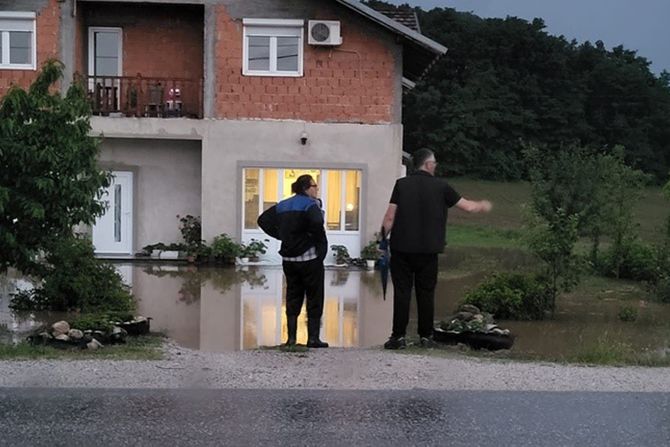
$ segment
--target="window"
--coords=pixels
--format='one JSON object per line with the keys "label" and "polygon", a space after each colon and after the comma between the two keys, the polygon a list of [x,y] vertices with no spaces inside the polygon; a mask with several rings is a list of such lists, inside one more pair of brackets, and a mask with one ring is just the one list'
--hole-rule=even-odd
{"label": "window", "polygon": [[34,70],[36,67],[35,13],[31,12],[0,12],[0,69],[30,69]]}
{"label": "window", "polygon": [[268,19],[244,19],[243,50],[243,74],[255,76],[292,76],[297,77],[303,75],[303,34],[304,20]]}
{"label": "window", "polygon": [[319,187],[318,196],[322,201],[326,230],[333,232],[360,232],[361,187],[362,173],[358,170],[340,170],[300,168],[244,168],[243,173],[243,230],[258,230],[257,221],[259,214],[282,200],[291,196],[291,185],[300,175],[307,174],[312,176]]}

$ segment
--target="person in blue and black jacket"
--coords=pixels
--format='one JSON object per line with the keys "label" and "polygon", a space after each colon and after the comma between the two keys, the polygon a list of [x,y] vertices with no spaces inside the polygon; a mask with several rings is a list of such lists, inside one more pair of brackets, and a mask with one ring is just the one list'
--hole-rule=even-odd
{"label": "person in blue and black jacket", "polygon": [[308,333],[307,347],[326,348],[328,344],[320,340],[320,330],[324,299],[324,262],[328,245],[320,202],[317,198],[318,186],[310,175],[301,175],[292,185],[293,196],[278,203],[261,214],[258,219],[258,225],[266,234],[282,241],[279,252],[283,260],[282,264],[287,283],[286,294],[286,309],[288,334],[287,345],[296,345],[297,322],[305,295],[307,299]]}

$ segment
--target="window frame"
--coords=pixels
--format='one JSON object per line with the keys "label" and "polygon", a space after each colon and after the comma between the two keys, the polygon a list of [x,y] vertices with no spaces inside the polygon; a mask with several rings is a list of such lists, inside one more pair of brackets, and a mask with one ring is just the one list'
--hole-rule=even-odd
{"label": "window frame", "polygon": [[[304,44],[304,20],[300,19],[243,19],[243,60],[242,75],[247,76],[301,77],[303,76]],[[277,37],[298,37],[298,66],[297,71],[283,71],[277,70]],[[249,68],[249,37],[270,37],[269,70],[253,70]]]}
{"label": "window frame", "polygon": [[[2,48],[0,60],[0,69],[5,70],[36,70],[37,62],[36,16],[36,12],[16,12],[0,11],[0,36],[1,34],[0,44]],[[10,48],[9,33],[14,31],[23,32],[31,32],[31,64],[14,64],[10,63]],[[25,27],[13,27],[10,22],[29,22],[29,26]]]}

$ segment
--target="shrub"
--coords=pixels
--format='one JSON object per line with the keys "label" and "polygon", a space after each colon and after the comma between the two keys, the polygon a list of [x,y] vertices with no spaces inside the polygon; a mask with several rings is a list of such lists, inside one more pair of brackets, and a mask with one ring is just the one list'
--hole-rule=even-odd
{"label": "shrub", "polygon": [[670,274],[664,274],[653,287],[653,292],[655,297],[657,301],[665,303],[670,303]]}
{"label": "shrub", "polygon": [[336,264],[341,265],[350,263],[351,259],[347,247],[343,245],[331,245],[331,249],[333,250],[336,260]]}
{"label": "shrub", "polygon": [[232,263],[237,256],[239,256],[242,250],[242,246],[234,241],[227,234],[223,233],[220,235],[215,237],[211,246],[211,254],[216,260],[225,262]]}
{"label": "shrub", "polygon": [[130,312],[134,309],[134,302],[128,288],[122,281],[121,277],[112,265],[95,258],[93,246],[89,240],[73,237],[59,241],[46,257],[47,266],[42,285],[32,290],[19,292],[13,296],[10,306],[16,310],[79,311],[85,313],[92,313],[109,311]]}
{"label": "shrub", "polygon": [[533,320],[542,320],[545,316],[545,312],[551,310],[551,290],[546,284],[546,280],[536,275],[500,273],[494,275],[474,290],[466,294],[464,303],[474,305],[483,311],[494,315],[498,319]]}
{"label": "shrub", "polygon": [[618,313],[618,317],[621,321],[628,322],[632,322],[636,320],[638,316],[638,312],[637,309],[631,306],[622,306]]}
{"label": "shrub", "polygon": [[597,270],[605,276],[642,281],[654,281],[658,278],[659,255],[654,248],[637,240],[633,240],[618,248],[613,246],[603,252],[598,258]]}
{"label": "shrub", "polygon": [[381,255],[381,253],[378,247],[378,242],[375,240],[371,240],[361,251],[361,257],[366,260],[373,260],[375,261],[379,259]]}
{"label": "shrub", "polygon": [[257,257],[261,254],[265,254],[267,250],[267,246],[264,242],[269,242],[268,238],[263,241],[257,240],[252,238],[248,244],[242,244],[239,256],[253,258]]}
{"label": "shrub", "polygon": [[179,230],[187,246],[197,246],[202,244],[202,234],[200,217],[195,217],[191,215],[182,216],[176,215],[180,222]]}

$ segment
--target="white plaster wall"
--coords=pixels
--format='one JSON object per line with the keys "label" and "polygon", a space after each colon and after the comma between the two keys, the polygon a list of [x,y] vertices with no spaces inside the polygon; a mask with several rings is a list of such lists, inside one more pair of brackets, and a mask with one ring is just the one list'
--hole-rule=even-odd
{"label": "white plaster wall", "polygon": [[[326,168],[354,168],[363,170],[362,200],[363,242],[369,239],[378,230],[396,178],[400,176],[402,125],[316,124],[296,122],[248,121],[220,121],[210,124],[203,143],[202,198],[203,220],[203,237],[208,240],[222,232],[239,236],[241,232],[241,166],[311,167]],[[300,136],[303,131],[309,135],[307,145],[300,144]]]}
{"label": "white plaster wall", "polygon": [[134,174],[134,216],[133,220],[134,234],[134,251],[140,250],[143,246],[159,242],[182,242],[177,215],[201,215],[201,150],[199,141],[160,139],[107,138],[103,141],[100,159],[101,166],[115,170],[131,170]]}
{"label": "white plaster wall", "polygon": [[[193,207],[192,213],[202,214],[203,238],[210,242],[214,236],[225,232],[239,239],[241,235],[241,166],[255,166],[338,168],[363,169],[362,206],[361,215],[363,227],[362,243],[370,239],[379,228],[395,181],[401,174],[402,124],[378,125],[322,123],[309,123],[297,121],[239,120],[201,120],[146,118],[103,118],[95,117],[92,121],[94,135],[102,134],[106,137],[102,160],[136,164],[147,179],[143,191],[156,193],[142,199],[149,211],[142,211],[136,221],[145,226],[136,237],[140,241],[148,241],[148,231],[159,236],[146,243],[157,242],[162,236],[167,242],[174,233],[169,233],[171,216],[188,206]],[[197,177],[193,154],[201,143],[201,178]],[[201,181],[201,212],[195,212],[196,182],[199,186]],[[300,136],[303,131],[308,134],[307,145],[300,144]],[[159,216],[159,208],[170,210]],[[180,140],[170,146],[170,140]],[[177,148],[185,149],[181,156]],[[186,140],[192,140],[192,149]]]}

